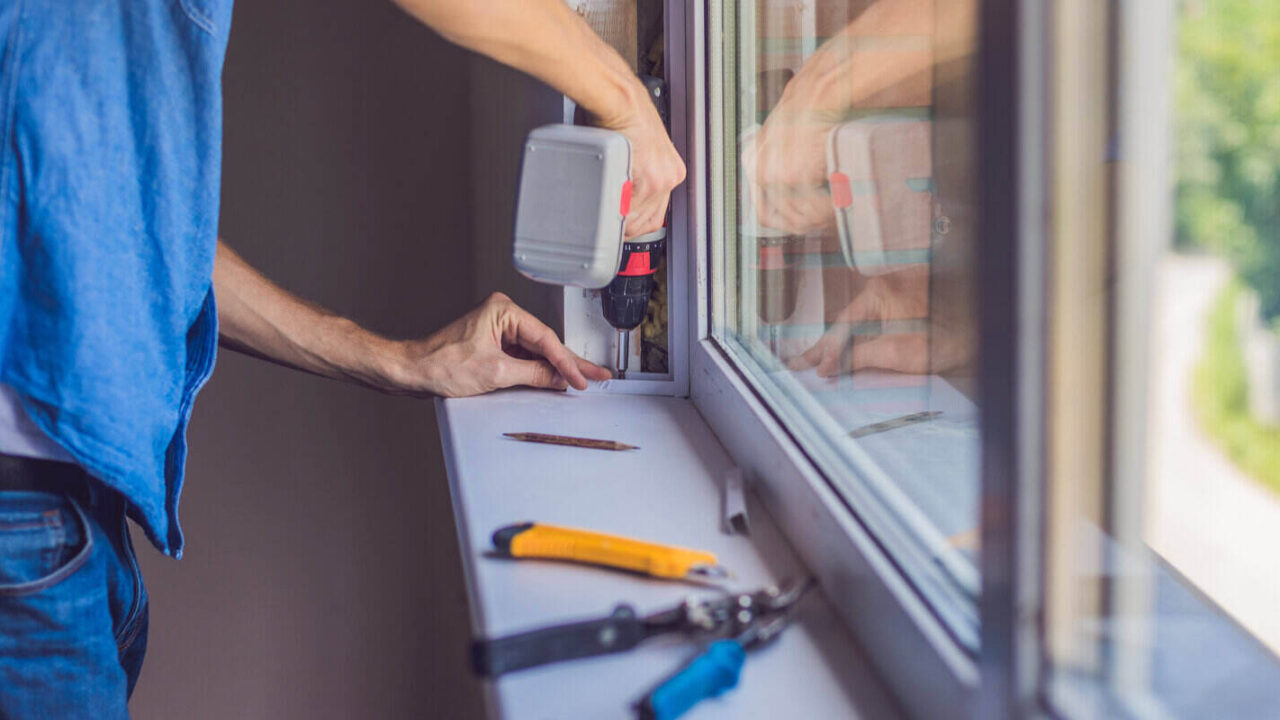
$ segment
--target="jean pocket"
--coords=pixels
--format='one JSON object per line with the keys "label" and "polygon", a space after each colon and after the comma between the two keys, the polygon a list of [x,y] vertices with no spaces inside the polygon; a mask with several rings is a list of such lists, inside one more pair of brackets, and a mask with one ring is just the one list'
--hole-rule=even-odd
{"label": "jean pocket", "polygon": [[80,507],[70,498],[50,493],[21,491],[1,491],[0,496],[0,596],[11,596],[35,593],[50,587],[70,576],[85,564],[92,550],[93,540],[87,519]]}

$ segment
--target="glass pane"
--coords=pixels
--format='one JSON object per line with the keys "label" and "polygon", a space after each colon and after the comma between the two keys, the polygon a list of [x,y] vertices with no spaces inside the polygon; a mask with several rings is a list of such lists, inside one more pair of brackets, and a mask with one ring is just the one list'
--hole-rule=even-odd
{"label": "glass pane", "polygon": [[[1280,545],[1280,73],[1280,3],[1252,0],[1183,1],[1177,21],[1172,86],[1176,192],[1173,210],[1174,247],[1162,253],[1156,266],[1152,347],[1147,377],[1151,411],[1146,540],[1157,559],[1155,652],[1150,680],[1153,691],[1179,716],[1263,717],[1280,711],[1280,562],[1275,554]],[[1196,661],[1178,660],[1192,646]]]}
{"label": "glass pane", "polygon": [[724,112],[712,122],[724,161],[713,184],[713,334],[860,519],[874,534],[961,644],[976,649],[979,433],[973,378],[975,369],[973,118],[974,2],[970,0],[762,0],[722,5],[726,50],[712,106]]}
{"label": "glass pane", "polygon": [[[1057,144],[1055,217],[1079,218],[1093,211],[1101,221],[1096,243],[1084,233],[1064,234],[1059,220],[1053,249],[1056,293],[1076,283],[1077,295],[1058,294],[1055,313],[1086,317],[1074,326],[1055,322],[1054,372],[1091,363],[1099,383],[1059,383],[1051,441],[1059,461],[1050,463],[1046,638],[1050,696],[1063,715],[1258,718],[1280,714],[1280,440],[1280,73],[1280,4],[1267,0],[1199,0],[1165,4],[1130,4],[1117,13],[1107,0],[1089,0],[1058,9],[1053,23]],[[1079,270],[1075,282],[1061,269],[1072,264]],[[1108,156],[1120,148],[1119,164]]]}

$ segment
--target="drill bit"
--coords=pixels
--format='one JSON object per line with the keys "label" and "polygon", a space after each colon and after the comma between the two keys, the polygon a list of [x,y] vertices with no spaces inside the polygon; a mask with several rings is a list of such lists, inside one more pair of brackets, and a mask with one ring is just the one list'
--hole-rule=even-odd
{"label": "drill bit", "polygon": [[618,330],[617,355],[616,353],[615,363],[618,379],[625,379],[629,363],[630,332],[626,330]]}

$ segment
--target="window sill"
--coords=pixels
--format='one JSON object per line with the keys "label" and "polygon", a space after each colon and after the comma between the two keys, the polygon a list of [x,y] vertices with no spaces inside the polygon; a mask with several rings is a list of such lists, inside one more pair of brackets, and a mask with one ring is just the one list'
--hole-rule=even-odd
{"label": "window sill", "polygon": [[[807,572],[754,496],[748,498],[752,536],[728,535],[721,531],[719,480],[732,462],[689,399],[517,390],[476,398],[438,401],[437,406],[470,603],[474,636],[496,636],[567,620],[602,615],[623,600],[646,612],[666,608],[706,589],[611,571],[543,561],[508,561],[487,557],[492,530],[503,525],[528,520],[601,530],[713,551],[735,574],[733,589],[752,589]],[[774,643],[749,655],[739,687],[690,711],[688,718],[889,717],[900,715],[822,594],[814,593],[800,606],[795,624]],[[692,657],[697,647],[685,641],[663,638],[623,654],[531,669],[485,683],[490,717],[513,718],[578,717],[627,717],[632,702]],[[640,451],[618,454],[515,442],[501,435],[521,430],[605,438],[640,445]]]}

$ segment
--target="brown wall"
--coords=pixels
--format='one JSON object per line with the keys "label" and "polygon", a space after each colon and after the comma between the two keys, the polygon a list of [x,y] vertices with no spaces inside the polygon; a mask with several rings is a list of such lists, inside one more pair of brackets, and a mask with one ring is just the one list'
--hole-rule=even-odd
{"label": "brown wall", "polygon": [[[479,713],[479,693],[464,663],[468,620],[435,418],[431,402],[392,398],[285,370],[224,351],[212,381],[196,404],[182,516],[189,546],[177,563],[139,545],[152,603],[151,646],[132,706],[136,718],[326,718],[471,717]],[[241,0],[237,5],[225,74],[225,136],[222,233],[246,258],[284,286],[386,333],[404,336],[431,331],[464,311],[480,294],[468,241],[470,196],[468,58],[386,4],[349,0]]]}
{"label": "brown wall", "polygon": [[524,142],[529,130],[544,124],[563,122],[565,97],[530,77],[483,57],[473,55],[470,70],[471,154],[473,201],[472,229],[474,251],[473,270],[479,299],[493,290],[502,290],[516,302],[545,321],[559,332],[563,328],[561,301],[564,291],[558,287],[534,282],[520,275],[512,265],[511,249],[515,204],[514,200]]}

